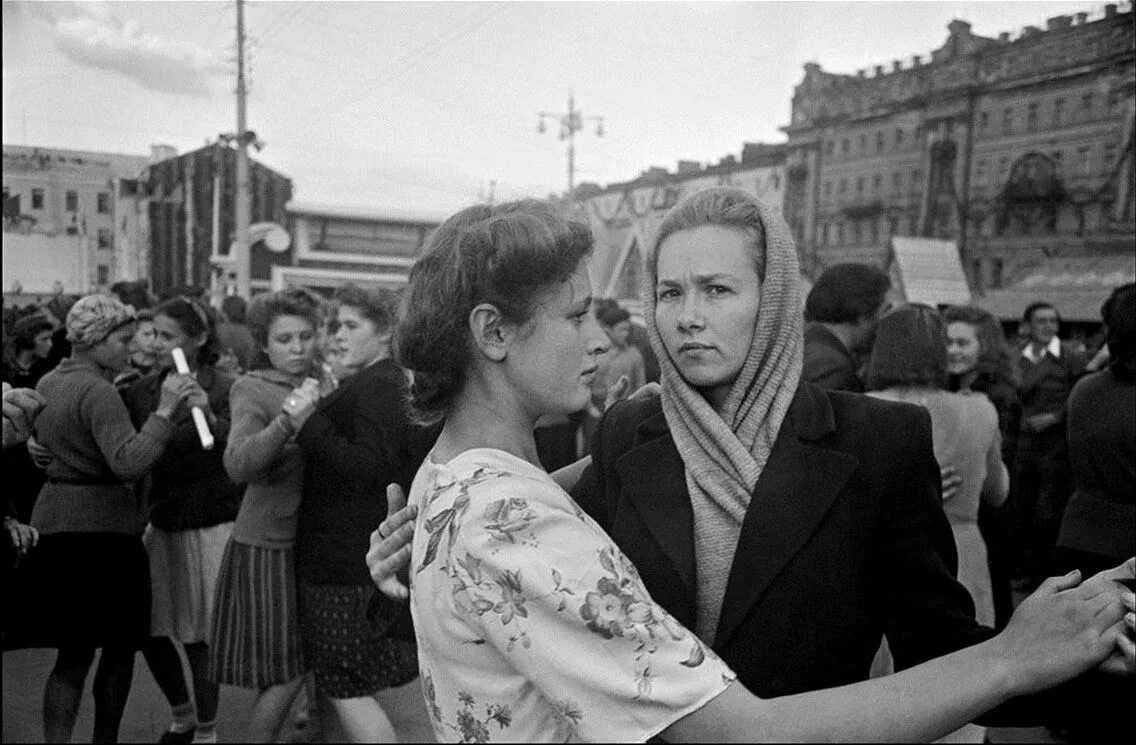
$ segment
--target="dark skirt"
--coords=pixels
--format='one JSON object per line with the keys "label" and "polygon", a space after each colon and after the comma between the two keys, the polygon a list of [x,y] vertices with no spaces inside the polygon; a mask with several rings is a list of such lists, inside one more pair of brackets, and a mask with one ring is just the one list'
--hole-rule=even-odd
{"label": "dark skirt", "polygon": [[319,585],[301,581],[299,587],[302,634],[305,661],[314,672],[317,690],[324,695],[339,699],[369,696],[382,689],[400,686],[411,681],[419,675],[415,643],[386,638],[390,620],[375,612],[377,588],[370,584],[363,586]]}
{"label": "dark skirt", "polygon": [[229,539],[217,583],[210,643],[209,675],[213,681],[245,688],[261,689],[290,682],[304,673],[295,585],[293,549],[271,549],[248,545]]}
{"label": "dark skirt", "polygon": [[53,648],[123,646],[138,649],[149,637],[151,594],[148,559],[140,536],[115,533],[57,533],[40,536],[38,544],[23,560],[16,573],[16,602],[5,602],[5,647],[9,649],[31,647]]}

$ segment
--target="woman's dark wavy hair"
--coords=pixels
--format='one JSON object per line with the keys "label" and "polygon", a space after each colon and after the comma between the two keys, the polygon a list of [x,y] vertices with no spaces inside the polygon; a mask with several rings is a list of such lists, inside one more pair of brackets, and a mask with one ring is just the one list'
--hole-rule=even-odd
{"label": "woman's dark wavy hair", "polygon": [[523,324],[529,321],[549,290],[569,279],[592,249],[593,239],[588,223],[569,217],[547,201],[525,200],[495,205],[475,205],[454,214],[431,234],[424,252],[411,269],[392,346],[398,363],[413,373],[410,400],[411,415],[422,424],[443,420],[465,380],[472,353],[468,321],[471,310],[480,303],[494,304],[509,323]]}
{"label": "woman's dark wavy hair", "polygon": [[338,327],[338,310],[344,306],[349,306],[359,311],[362,316],[373,323],[377,333],[382,334],[391,329],[397,316],[398,302],[398,294],[392,290],[384,288],[364,289],[352,283],[347,283],[336,290],[333,301],[337,313],[333,313],[331,323]]}
{"label": "woman's dark wavy hair", "polygon": [[947,379],[947,361],[945,325],[941,315],[932,307],[921,304],[908,304],[890,312],[880,319],[868,369],[867,390],[880,390],[897,386],[924,385],[944,389]]}
{"label": "woman's dark wavy hair", "polygon": [[268,343],[268,334],[273,321],[282,316],[296,316],[312,322],[313,330],[319,329],[321,299],[315,293],[303,288],[295,287],[257,295],[252,300],[249,306],[247,317],[247,325],[258,347],[256,356],[250,363],[250,369],[262,369],[269,366],[269,360],[264,350]]}
{"label": "woman's dark wavy hair", "polygon": [[946,325],[957,322],[967,323],[975,329],[980,351],[976,366],[976,370],[980,375],[1018,387],[1019,379],[1013,353],[1000,323],[990,312],[975,306],[950,306],[943,312],[943,320]]}
{"label": "woman's dark wavy hair", "polygon": [[219,359],[216,332],[216,321],[210,309],[189,298],[183,297],[173,297],[164,301],[149,312],[150,317],[165,316],[175,320],[186,335],[194,338],[204,333],[206,338],[197,353],[196,365],[201,366],[210,366]]}
{"label": "woman's dark wavy hair", "polygon": [[1101,308],[1102,319],[1106,325],[1106,340],[1109,350],[1109,368],[1115,377],[1127,381],[1136,380],[1136,283],[1128,283],[1114,290]]}

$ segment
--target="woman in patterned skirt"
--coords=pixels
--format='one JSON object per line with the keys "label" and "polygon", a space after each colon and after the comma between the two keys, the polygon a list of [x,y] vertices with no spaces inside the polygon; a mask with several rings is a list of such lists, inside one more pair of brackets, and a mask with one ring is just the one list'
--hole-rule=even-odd
{"label": "woman in patterned skirt", "polygon": [[303,480],[304,456],[296,442],[291,418],[281,410],[286,400],[304,390],[319,390],[316,345],[318,301],[302,290],[284,290],[255,297],[248,313],[249,326],[262,352],[257,368],[235,381],[230,392],[231,426],[223,463],[234,483],[247,485],[225,554],[218,583],[210,648],[210,675],[215,681],[259,691],[249,716],[247,732],[251,742],[274,742],[303,680],[304,666],[301,650],[295,584],[293,547]]}
{"label": "woman in patterned skirt", "polygon": [[388,623],[372,602],[394,605],[378,593],[363,561],[370,535],[386,513],[385,486],[393,481],[406,489],[433,439],[410,424],[405,408],[407,377],[390,356],[390,340],[398,300],[393,292],[346,286],[336,292],[337,319],[334,343],[342,354],[342,365],[352,372],[336,391],[317,404],[315,397],[300,393],[295,404],[284,405],[298,431],[296,440],[306,455],[303,498],[301,502],[296,552],[300,614],[305,661],[314,673],[319,701],[331,704],[321,717],[329,741],[395,742],[395,730],[373,694],[383,689],[404,684],[418,675],[414,643],[387,638]]}

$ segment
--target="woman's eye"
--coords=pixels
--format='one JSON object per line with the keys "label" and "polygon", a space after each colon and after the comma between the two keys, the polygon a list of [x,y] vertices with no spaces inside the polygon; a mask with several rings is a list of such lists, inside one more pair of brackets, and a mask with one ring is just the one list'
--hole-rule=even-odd
{"label": "woman's eye", "polygon": [[721,285],[710,285],[707,289],[708,293],[712,295],[718,295],[727,294],[731,291],[728,287]]}
{"label": "woman's eye", "polygon": [[677,290],[673,288],[667,288],[669,289],[664,289],[657,292],[657,300],[668,300],[676,298],[679,294]]}

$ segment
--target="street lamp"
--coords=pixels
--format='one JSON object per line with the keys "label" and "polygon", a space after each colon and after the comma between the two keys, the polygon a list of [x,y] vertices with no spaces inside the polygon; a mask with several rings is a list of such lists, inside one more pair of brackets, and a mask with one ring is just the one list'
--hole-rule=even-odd
{"label": "street lamp", "polygon": [[596,136],[602,137],[604,133],[602,116],[584,117],[582,113],[575,107],[574,92],[570,92],[567,113],[562,113],[539,112],[537,132],[542,134],[546,132],[546,119],[552,119],[560,125],[559,140],[568,140],[568,192],[570,196],[574,193],[575,179],[575,158],[574,137],[576,133],[583,130],[585,120],[597,122]]}

